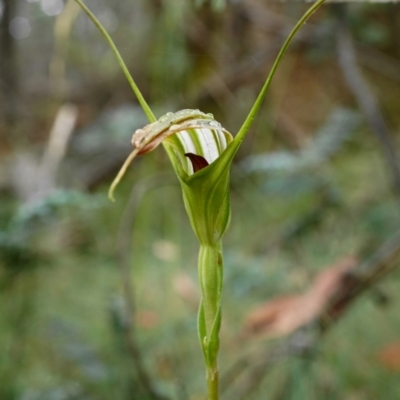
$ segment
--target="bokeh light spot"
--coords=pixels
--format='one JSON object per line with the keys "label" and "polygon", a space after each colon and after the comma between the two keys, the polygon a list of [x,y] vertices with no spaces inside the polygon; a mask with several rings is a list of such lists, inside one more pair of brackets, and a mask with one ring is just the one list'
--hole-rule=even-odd
{"label": "bokeh light spot", "polygon": [[41,0],[41,8],[44,13],[49,16],[54,16],[58,15],[62,12],[64,8],[64,4],[63,0]]}
{"label": "bokeh light spot", "polygon": [[30,35],[31,29],[31,25],[28,19],[21,17],[16,17],[10,22],[9,27],[9,31],[12,36],[16,39],[22,39],[26,38]]}

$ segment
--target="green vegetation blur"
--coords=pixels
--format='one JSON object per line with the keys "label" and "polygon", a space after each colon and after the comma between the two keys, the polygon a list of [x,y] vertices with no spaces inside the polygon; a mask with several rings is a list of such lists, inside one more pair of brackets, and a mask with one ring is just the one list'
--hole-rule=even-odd
{"label": "green vegetation blur", "polygon": [[[187,220],[177,179],[162,148],[136,160],[116,193],[116,204],[107,201],[108,186],[131,149],[131,133],[148,123],[105,41],[72,0],[0,0],[0,400],[199,400],[205,398],[203,360],[196,332],[197,288],[197,243]],[[268,335],[268,323],[261,334],[245,334],[246,319],[252,310],[275,297],[305,293],[320,272],[351,255],[367,261],[400,228],[400,6],[356,3],[348,5],[328,4],[305,25],[286,56],[257,119],[232,168],[232,219],[224,241],[225,265],[220,361],[222,399],[321,400],[398,400],[400,396],[400,350],[385,351],[386,346],[400,341],[400,275],[396,270],[357,298],[323,336],[315,323],[307,324],[294,347],[283,354],[271,355],[271,350],[288,340],[284,334]],[[188,107],[212,113],[234,136],[245,118],[286,35],[308,6],[298,2],[273,3],[261,0],[200,2],[184,0],[85,0],[110,33],[156,116]]]}

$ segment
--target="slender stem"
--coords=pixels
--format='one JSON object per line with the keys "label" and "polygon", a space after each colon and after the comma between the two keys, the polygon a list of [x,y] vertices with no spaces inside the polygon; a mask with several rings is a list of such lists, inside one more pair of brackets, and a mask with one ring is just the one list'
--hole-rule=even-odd
{"label": "slender stem", "polygon": [[217,313],[221,296],[222,280],[222,265],[220,265],[219,256],[219,246],[201,245],[200,247],[199,260],[199,278],[203,301],[207,335],[209,338]]}
{"label": "slender stem", "polygon": [[276,71],[288,47],[296,34],[302,26],[310,17],[326,0],[319,0],[308,10],[298,22],[289,35],[283,45],[261,90],[254,104],[242,126],[239,131],[235,139],[239,142],[242,142],[251,126],[260,108]]}
{"label": "slender stem", "polygon": [[222,284],[223,266],[222,262],[221,243],[200,245],[199,262],[199,277],[202,296],[202,307],[201,311],[203,314],[204,326],[202,329],[199,327],[201,343],[205,354],[207,367],[206,372],[208,395],[208,400],[218,400],[219,396],[218,388],[219,388],[218,360],[219,340],[219,330],[221,315],[220,311]]}
{"label": "slender stem", "polygon": [[212,371],[207,370],[207,382],[208,396],[208,400],[218,400],[219,398],[219,377],[218,370]]}
{"label": "slender stem", "polygon": [[100,22],[81,0],[75,0],[92,21],[106,40],[111,48],[124,74],[137,98],[142,108],[150,122],[154,122],[157,120],[144,98],[129,71],[113,41],[105,29]]}

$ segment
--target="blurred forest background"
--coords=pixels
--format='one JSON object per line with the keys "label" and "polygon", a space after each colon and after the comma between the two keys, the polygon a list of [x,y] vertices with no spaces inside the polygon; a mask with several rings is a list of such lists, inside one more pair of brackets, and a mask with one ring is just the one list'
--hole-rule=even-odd
{"label": "blurred forest background", "polygon": [[[132,132],[148,123],[102,36],[72,0],[0,0],[0,400],[201,400],[205,392],[203,361],[196,331],[197,287],[197,244],[184,211],[180,188],[162,149],[136,160],[118,191],[116,204],[106,200],[107,187],[130,150]],[[277,74],[253,128],[238,154],[232,173],[232,221],[225,239],[225,278],[220,360],[222,399],[295,399],[398,400],[400,396],[400,277],[397,268],[400,262],[400,4],[327,4],[302,28]],[[138,84],[157,114],[193,107],[212,114],[234,135],[248,112],[286,35],[309,5],[297,2],[275,3],[264,0],[230,0],[217,12],[206,4],[198,9],[188,0],[86,0],[113,37]]]}

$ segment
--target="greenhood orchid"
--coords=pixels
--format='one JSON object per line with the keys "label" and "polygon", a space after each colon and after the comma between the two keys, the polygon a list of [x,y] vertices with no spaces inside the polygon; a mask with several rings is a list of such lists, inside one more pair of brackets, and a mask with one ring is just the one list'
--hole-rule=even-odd
{"label": "greenhood orchid", "polygon": [[175,113],[169,112],[156,121],[151,123],[143,128],[138,129],[134,132],[131,143],[135,148],[124,164],[120,172],[111,186],[109,193],[109,197],[113,200],[113,192],[129,165],[137,155],[145,154],[151,151],[163,142],[166,148],[170,149],[168,154],[172,156],[172,160],[176,158],[179,166],[172,162],[176,170],[178,168],[182,175],[186,174],[188,176],[207,166],[216,160],[227,147],[232,140],[232,135],[218,123],[210,113],[206,114],[198,110],[182,110]]}
{"label": "greenhood orchid", "polygon": [[196,110],[182,110],[175,113],[170,112],[157,120],[130,74],[114,43],[101,24],[81,0],[75,0],[82,8],[100,31],[112,49],[132,89],[149,120],[150,124],[136,131],[132,138],[133,150],[125,162],[110,188],[109,196],[113,201],[113,193],[133,159],[138,155],[148,153],[161,144],[167,152],[175,172],[181,184],[184,204],[193,229],[199,241],[200,247],[198,262],[199,280],[202,296],[198,317],[198,333],[205,360],[209,400],[218,400],[218,368],[217,363],[219,344],[219,332],[221,321],[221,300],[223,273],[222,238],[228,226],[230,219],[229,178],[230,167],[236,153],[250,128],[255,117],[264,99],[272,79],[283,56],[296,33],[307,20],[326,0],[319,0],[310,7],[293,29],[284,43],[256,100],[241,128],[234,138],[212,115]]}

